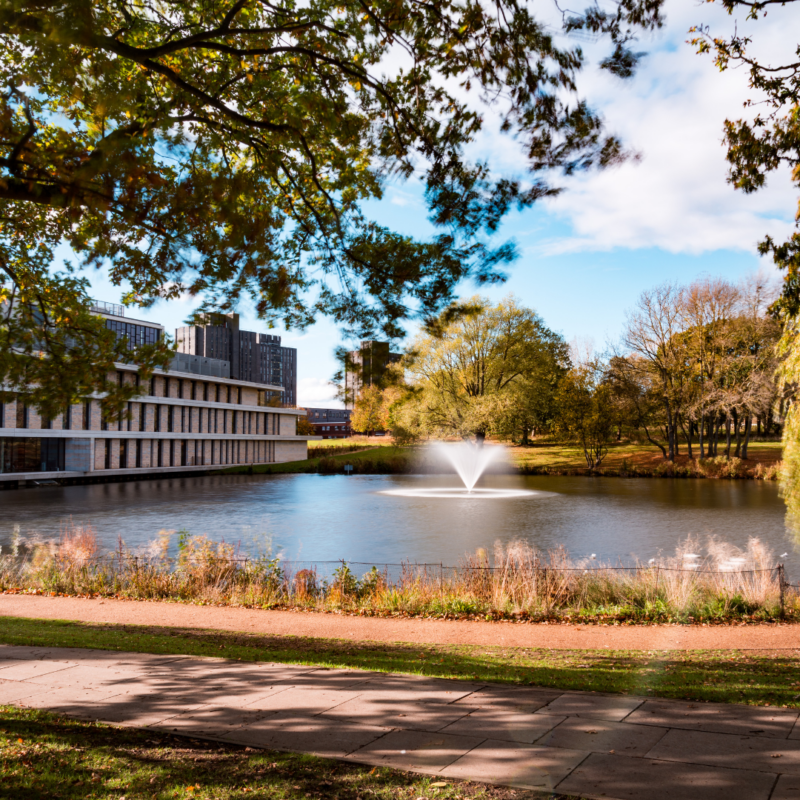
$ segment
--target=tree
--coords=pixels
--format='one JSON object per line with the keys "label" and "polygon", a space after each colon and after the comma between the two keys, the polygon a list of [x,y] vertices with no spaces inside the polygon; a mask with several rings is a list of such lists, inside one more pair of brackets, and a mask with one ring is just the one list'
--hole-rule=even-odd
{"label": "tree", "polygon": [[505,432],[514,428],[526,435],[554,393],[556,380],[568,364],[567,348],[560,336],[549,330],[535,312],[519,305],[515,298],[510,297],[492,307],[486,299],[474,297],[457,308],[447,309],[431,327],[431,332],[419,336],[413,344],[406,362],[410,383],[416,390],[412,401],[417,407],[420,424],[426,432],[436,435],[474,436],[481,442],[490,431]]}
{"label": "tree", "polygon": [[370,435],[376,431],[385,431],[386,418],[385,400],[381,389],[376,386],[367,386],[362,389],[355,405],[351,418],[351,426],[354,431]]}
{"label": "tree", "polygon": [[557,426],[563,433],[578,440],[583,450],[587,466],[591,470],[598,469],[608,452],[608,444],[613,436],[614,422],[612,392],[611,388],[604,378],[605,367],[596,357],[572,367],[560,383],[557,398],[558,415]]}
{"label": "tree", "polygon": [[316,435],[315,429],[306,416],[298,416],[297,421],[296,433],[300,436],[312,436]]}
{"label": "tree", "polygon": [[[202,298],[200,312],[232,310],[241,299],[252,298],[259,318],[297,328],[326,313],[351,332],[400,335],[405,317],[431,318],[450,302],[459,280],[497,281],[514,255],[514,245],[492,240],[505,214],[556,192],[549,175],[608,165],[623,157],[621,146],[577,93],[576,80],[585,60],[579,47],[557,47],[548,25],[537,21],[519,0],[419,2],[415,0],[312,0],[308,3],[225,0],[215,3],[112,0],[0,0],[0,217],[0,302],[14,303],[0,328],[0,380],[18,388],[33,378],[49,383],[54,402],[63,404],[91,388],[109,390],[96,367],[114,361],[114,342],[90,322],[87,282],[74,274],[78,267],[108,266],[112,282],[131,282],[124,302],[143,307],[187,293]],[[422,179],[435,235],[421,242],[374,223],[363,211],[365,202],[382,196],[387,180],[407,178],[413,173]],[[501,132],[519,144],[533,176],[523,181],[499,175],[464,156],[493,104],[501,117]],[[614,46],[603,67],[625,78],[635,60],[625,46],[628,25],[651,27],[661,24],[657,6],[644,13],[621,2],[616,13],[591,20]],[[138,350],[130,357],[146,369],[165,363],[169,353]],[[62,244],[72,248],[78,264],[54,272],[55,249]],[[14,364],[44,353],[37,371]],[[126,398],[112,392],[106,405],[121,407]]]}

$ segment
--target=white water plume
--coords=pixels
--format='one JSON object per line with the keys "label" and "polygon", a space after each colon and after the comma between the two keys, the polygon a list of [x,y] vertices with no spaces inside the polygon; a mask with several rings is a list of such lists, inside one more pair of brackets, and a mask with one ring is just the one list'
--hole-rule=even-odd
{"label": "white water plume", "polygon": [[497,445],[481,446],[465,441],[458,443],[439,443],[434,446],[436,451],[444,455],[456,471],[468,492],[472,492],[477,482],[490,464],[498,460],[503,453],[503,448]]}

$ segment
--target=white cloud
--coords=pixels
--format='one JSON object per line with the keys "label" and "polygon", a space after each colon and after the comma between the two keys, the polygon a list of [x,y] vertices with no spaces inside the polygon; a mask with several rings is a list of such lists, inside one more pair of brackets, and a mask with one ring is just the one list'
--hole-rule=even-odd
{"label": "white cloud", "polygon": [[[722,249],[754,251],[755,244],[767,234],[784,238],[792,229],[797,200],[788,170],[771,174],[767,188],[748,197],[727,184],[727,164],[722,140],[724,119],[735,119],[764,109],[744,110],[743,101],[750,96],[747,72],[736,68],[720,74],[709,56],[699,56],[687,41],[692,24],[710,23],[712,35],[729,33],[735,24],[754,36],[753,50],[775,62],[783,52],[791,59],[800,22],[798,10],[784,9],[754,23],[730,17],[716,4],[705,4],[701,7],[675,1],[667,3],[667,26],[650,41],[635,42],[633,47],[648,52],[635,78],[625,82],[598,70],[585,72],[580,79],[581,94],[605,117],[609,130],[619,135],[627,147],[639,153],[642,158],[605,171],[582,174],[560,182],[566,191],[543,205],[552,217],[571,228],[571,235],[550,235],[537,228],[535,252],[545,255],[578,251],[608,251],[614,249],[660,248],[673,253],[697,254]],[[502,171],[521,173],[522,156],[503,136],[486,131],[477,146]],[[608,48],[590,44],[588,49],[595,63]]]}
{"label": "white cloud", "polygon": [[336,387],[328,381],[318,378],[303,378],[298,381],[298,405],[305,407],[343,408],[342,402],[336,398]]}

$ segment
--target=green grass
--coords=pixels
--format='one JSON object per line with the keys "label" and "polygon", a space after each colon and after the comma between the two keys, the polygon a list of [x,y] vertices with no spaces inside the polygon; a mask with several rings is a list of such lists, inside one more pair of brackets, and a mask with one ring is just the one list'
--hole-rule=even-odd
{"label": "green grass", "polygon": [[344,465],[353,464],[355,474],[384,474],[410,471],[411,458],[414,454],[413,448],[404,448],[381,445],[370,447],[359,452],[317,457],[299,461],[254,465],[250,467],[237,467],[220,470],[223,474],[281,474],[304,473],[344,473]]}
{"label": "green grass", "polygon": [[560,651],[547,649],[374,643],[315,638],[270,636],[259,634],[146,626],[130,626],[2,617],[0,624],[0,643],[36,646],[77,647],[124,651],[221,657],[246,661],[265,661],[415,674],[517,685],[535,685],[565,689],[634,694],[680,699],[792,707],[800,707],[800,666],[796,652],[761,654],[731,651]]}
{"label": "green grass", "polygon": [[275,800],[299,800],[311,797],[357,800],[367,796],[384,800],[423,798],[497,800],[524,797],[529,793],[478,784],[444,780],[380,767],[373,768],[303,755],[250,749],[161,734],[77,721],[39,711],[0,706],[0,797],[9,800],[164,800],[175,798],[210,800],[257,798]]}

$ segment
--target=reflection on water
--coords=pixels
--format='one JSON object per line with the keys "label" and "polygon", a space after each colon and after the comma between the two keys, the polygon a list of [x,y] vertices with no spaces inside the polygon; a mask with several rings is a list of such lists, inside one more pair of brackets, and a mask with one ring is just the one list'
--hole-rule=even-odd
{"label": "reflection on water", "polygon": [[267,540],[288,559],[387,562],[411,561],[456,563],[465,552],[521,537],[542,550],[563,544],[575,557],[596,553],[599,559],[627,561],[633,554],[647,561],[660,550],[670,554],[678,541],[691,534],[703,540],[712,535],[741,548],[750,536],[761,537],[785,563],[791,577],[800,577],[800,557],[784,527],[784,507],[774,482],[747,481],[489,476],[480,486],[535,491],[537,496],[489,500],[465,497],[396,496],[385,491],[458,486],[458,477],[285,475],[281,476],[210,476],[73,487],[47,487],[0,492],[0,544],[6,553],[15,524],[25,536],[56,537],[67,521],[92,524],[105,547],[113,548],[120,536],[130,548],[149,543],[161,529],[184,530],[240,544],[247,553],[262,549]]}

